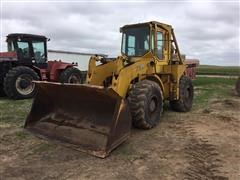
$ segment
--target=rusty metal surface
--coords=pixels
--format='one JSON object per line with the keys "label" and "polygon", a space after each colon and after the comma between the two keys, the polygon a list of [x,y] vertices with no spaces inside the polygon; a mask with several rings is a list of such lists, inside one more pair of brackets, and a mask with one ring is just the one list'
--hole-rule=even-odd
{"label": "rusty metal surface", "polygon": [[189,77],[194,80],[195,79],[196,79],[197,70],[197,66],[199,66],[199,60],[195,59],[189,59],[185,60],[185,65],[186,63],[187,67],[185,71],[185,74]]}
{"label": "rusty metal surface", "polygon": [[185,64],[189,65],[196,66],[200,65],[200,61],[197,59],[187,59],[183,62],[185,62]]}
{"label": "rusty metal surface", "polygon": [[42,137],[46,137],[53,140],[58,141],[74,148],[94,155],[100,157],[106,157],[109,153],[112,150],[124,141],[128,136],[130,132],[131,122],[131,118],[127,104],[114,90],[96,86],[67,84],[40,82],[36,82],[38,92],[34,100],[31,111],[26,120],[25,124],[25,128],[34,133]]}

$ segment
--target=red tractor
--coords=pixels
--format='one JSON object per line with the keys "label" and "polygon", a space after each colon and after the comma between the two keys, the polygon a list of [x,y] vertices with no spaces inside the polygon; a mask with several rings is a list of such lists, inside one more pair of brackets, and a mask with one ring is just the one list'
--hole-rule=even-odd
{"label": "red tractor", "polygon": [[47,54],[47,43],[48,39],[44,36],[29,34],[21,34],[17,33],[15,34],[9,34],[6,39],[8,47],[8,52],[4,52],[0,53],[0,93],[6,95],[12,99],[22,99],[29,98],[33,97],[36,92],[35,85],[32,81],[35,80],[47,81],[67,83],[82,83],[83,80],[81,71],[74,67],[78,64],[71,63],[67,63],[59,61],[48,61]]}

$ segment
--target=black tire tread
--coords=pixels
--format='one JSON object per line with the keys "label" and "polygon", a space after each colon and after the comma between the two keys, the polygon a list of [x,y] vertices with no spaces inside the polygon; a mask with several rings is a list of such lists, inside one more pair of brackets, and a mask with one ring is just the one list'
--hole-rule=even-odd
{"label": "black tire tread", "polygon": [[30,74],[33,78],[35,80],[39,80],[39,77],[37,73],[32,69],[28,67],[24,66],[17,66],[19,67],[15,67],[10,70],[9,71],[6,75],[4,79],[4,83],[3,88],[5,93],[9,98],[14,99],[19,99],[32,98],[35,93],[35,92],[29,95],[24,96],[18,93],[15,87],[15,83],[17,76],[18,76],[25,73]]}
{"label": "black tire tread", "polygon": [[[151,124],[146,121],[145,116],[145,108],[144,106],[147,100],[147,98],[152,88],[157,88],[161,94],[161,98],[163,101],[163,97],[161,89],[159,85],[155,82],[148,80],[144,80],[135,84],[134,84],[129,92],[128,100],[132,117],[132,122],[134,127],[142,129],[150,129],[157,125],[157,121],[155,124]],[[161,106],[161,109],[160,116],[163,110],[163,109]]]}
{"label": "black tire tread", "polygon": [[3,88],[3,84],[0,84],[0,97],[2,97],[6,96],[6,95]]}
{"label": "black tire tread", "polygon": [[78,69],[74,67],[70,67],[64,70],[63,71],[60,75],[59,78],[59,82],[63,83],[67,83],[68,81],[68,77],[69,79],[70,74],[74,73],[78,73],[79,74],[81,78],[80,82],[82,83],[83,82],[82,75],[81,71]]}
{"label": "black tire tread", "polygon": [[170,101],[170,107],[174,110],[178,112],[187,112],[191,110],[191,106],[189,109],[189,106],[185,103],[183,99],[184,95],[184,90],[186,85],[190,84],[192,87],[192,81],[189,77],[184,75],[180,79],[179,91],[180,95],[179,100]]}

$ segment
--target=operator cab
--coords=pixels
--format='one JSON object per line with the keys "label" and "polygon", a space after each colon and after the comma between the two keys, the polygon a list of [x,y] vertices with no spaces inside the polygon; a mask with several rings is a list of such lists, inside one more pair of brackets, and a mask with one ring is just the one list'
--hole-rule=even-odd
{"label": "operator cab", "polygon": [[149,39],[150,33],[150,27],[146,25],[145,26],[141,26],[137,27],[136,26],[123,28],[122,47],[122,53],[129,57],[140,57],[146,54],[150,49],[150,37]]}
{"label": "operator cab", "polygon": [[7,36],[7,40],[8,52],[16,52],[17,54],[18,59],[19,63],[26,65],[32,66],[32,65],[36,66],[40,68],[47,68],[48,64],[47,63],[47,39],[45,36],[28,34],[22,34],[16,33],[14,34],[10,34]]}
{"label": "operator cab", "polygon": [[171,47],[170,49],[172,43],[175,43],[173,39],[171,39],[171,34],[172,28],[170,25],[161,23],[154,21],[150,21],[150,22],[135,24],[126,25],[119,29],[122,34],[122,39],[121,52],[123,56],[127,57],[127,58],[130,62],[134,62],[140,59],[144,56],[147,57],[149,55],[153,57],[155,59],[159,61],[167,61],[170,57],[171,51],[172,53]]}

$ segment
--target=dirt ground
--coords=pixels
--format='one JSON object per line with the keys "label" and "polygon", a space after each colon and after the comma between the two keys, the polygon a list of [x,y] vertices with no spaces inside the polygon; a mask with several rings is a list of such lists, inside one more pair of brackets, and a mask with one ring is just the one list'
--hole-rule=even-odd
{"label": "dirt ground", "polygon": [[[226,98],[215,98],[209,99],[208,103],[204,106],[194,106],[193,110],[189,113],[177,113],[170,110],[166,106],[162,120],[156,128],[146,131],[142,130],[132,129],[131,137],[119,147],[111,153],[109,157],[105,159],[98,158],[40,139],[25,131],[22,127],[24,119],[18,125],[2,123],[0,129],[0,179],[102,179],[106,180],[111,179],[181,179],[208,179],[223,180],[227,179],[236,180],[240,179],[240,98],[233,94]],[[200,93],[201,89],[198,89],[195,94]]]}

